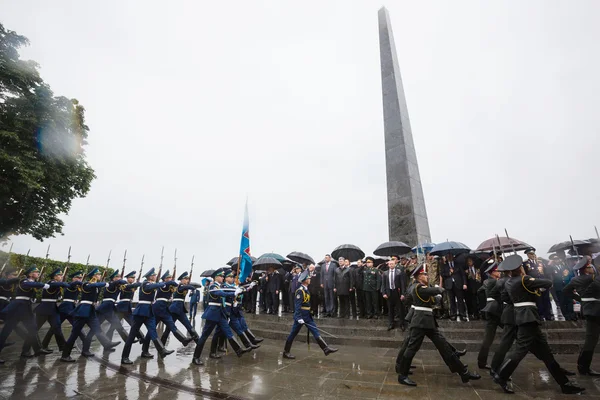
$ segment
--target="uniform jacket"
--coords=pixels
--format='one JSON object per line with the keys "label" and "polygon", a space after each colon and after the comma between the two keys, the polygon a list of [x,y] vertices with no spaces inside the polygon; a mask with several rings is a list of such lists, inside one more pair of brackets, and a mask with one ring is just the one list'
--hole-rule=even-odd
{"label": "uniform jacket", "polygon": [[42,300],[40,304],[35,308],[35,313],[39,315],[53,315],[58,313],[57,301],[61,293],[61,288],[68,288],[70,285],[67,283],[61,282],[57,282],[52,280],[46,283],[50,286],[50,288],[42,290]]}
{"label": "uniform jacket", "polygon": [[426,308],[432,310],[435,303],[435,296],[443,293],[443,289],[438,287],[429,287],[416,283],[412,292],[411,293],[413,305],[412,303],[413,314],[410,323],[410,328],[431,329],[437,329],[437,325],[432,311],[423,311],[418,308]]}
{"label": "uniform jacket", "polygon": [[[0,313],[0,319],[6,319],[6,316],[13,314],[21,316],[33,315],[32,312],[32,305],[31,300],[35,295],[35,289],[43,288],[45,284],[27,279],[22,279],[16,284],[15,291],[15,297],[9,304],[4,307]],[[17,299],[18,296],[23,298],[27,297],[27,299]]]}
{"label": "uniform jacket", "polygon": [[294,317],[294,321],[301,319],[305,321],[305,323],[309,323],[313,320],[310,311],[310,294],[307,287],[302,284],[296,291],[294,297],[295,306]]}
{"label": "uniform jacket", "polygon": [[107,287],[105,282],[96,282],[92,283],[88,282],[84,282],[81,287],[81,298],[79,303],[71,315],[77,318],[90,318],[95,316],[95,304],[98,298],[99,293],[101,288]]}
{"label": "uniform jacket", "polygon": [[63,288],[62,293],[63,298],[61,303],[59,304],[58,309],[59,313],[67,315],[71,314],[75,310],[78,299],[81,291],[82,281],[73,281],[69,283],[69,287]]}
{"label": "uniform jacket", "polygon": [[[156,292],[155,302],[152,305],[152,309],[153,313],[156,317],[163,318],[167,318],[171,317],[169,311],[169,307],[170,305],[169,301],[171,298],[173,293],[178,285],[177,281],[169,281],[167,282],[163,282],[164,286],[157,289]],[[164,300],[157,300],[159,299],[166,299]]]}
{"label": "uniform jacket", "polygon": [[502,304],[501,299],[500,292],[496,293],[496,297],[493,297],[492,292],[497,283],[497,280],[493,278],[486,279],[478,290],[478,292],[484,292],[486,299],[486,304],[482,310],[482,311],[487,313],[488,315],[492,315],[497,317],[501,317],[502,313]]}
{"label": "uniform jacket", "polygon": [[[169,312],[183,316],[188,312],[185,307],[185,301],[188,291],[192,291],[195,292],[195,287],[191,285],[187,285],[179,284],[173,293],[173,301],[169,307]],[[196,299],[196,303],[199,301]],[[189,300],[192,302],[192,299]]]}
{"label": "uniform jacket", "polygon": [[[154,315],[152,306],[155,296],[155,291],[165,286],[165,282],[157,283],[152,283],[146,280],[142,284],[140,288],[139,297],[139,302],[133,312],[134,316],[148,317],[152,317]],[[142,302],[148,302],[150,303],[141,303]]]}
{"label": "uniform jacket", "polygon": [[229,301],[230,304],[235,296],[234,290],[230,290],[216,282],[212,282],[208,289],[208,301],[203,314],[202,319],[218,322],[222,319],[226,319],[225,313],[223,309]]}
{"label": "uniform jacket", "polygon": [[111,281],[108,287],[103,290],[103,299],[101,303],[97,308],[96,311],[101,314],[105,314],[114,312],[115,306],[116,301],[121,291],[121,285],[128,283],[126,280],[118,280],[116,281]]}
{"label": "uniform jacket", "polygon": [[513,304],[509,297],[505,287],[506,281],[510,278],[506,277],[501,277],[491,289],[490,292],[490,296],[498,301],[502,308],[501,319],[501,324],[506,325],[515,325],[514,310]]}
{"label": "uniform jacket", "polygon": [[[536,303],[537,297],[536,290],[541,288],[548,289],[552,286],[552,281],[547,279],[535,278],[527,275],[509,278],[505,284],[507,293],[514,306],[515,321],[516,325],[523,325],[529,323],[536,323],[541,324],[541,320]],[[534,303],[530,306],[518,306],[524,303]]]}
{"label": "uniform jacket", "polygon": [[[600,276],[594,278],[594,275],[581,275],[571,279],[571,281],[564,287],[563,291],[569,294],[573,294],[573,298],[581,302],[582,313],[584,317],[600,317]],[[574,295],[573,290],[578,293]]]}
{"label": "uniform jacket", "polygon": [[116,303],[116,311],[127,314],[132,313],[132,307],[131,302],[133,298],[135,292],[137,288],[141,287],[141,282],[135,282],[131,284],[125,284],[120,287],[119,299]]}
{"label": "uniform jacket", "polygon": [[363,291],[367,291],[371,292],[375,291],[379,291],[381,287],[382,279],[378,269],[376,268],[365,268],[363,276],[363,285],[362,287]]}

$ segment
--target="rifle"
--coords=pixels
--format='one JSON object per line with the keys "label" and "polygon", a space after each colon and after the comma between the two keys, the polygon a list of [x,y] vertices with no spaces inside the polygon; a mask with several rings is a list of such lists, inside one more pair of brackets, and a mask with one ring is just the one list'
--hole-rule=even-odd
{"label": "rifle", "polygon": [[173,274],[172,274],[174,278],[176,276],[176,272],[177,264],[176,265],[177,259],[177,249],[175,249],[174,262],[174,267]]}
{"label": "rifle", "polygon": [[[104,281],[105,276],[108,269],[111,258],[110,259],[112,251],[111,249],[109,252],[109,253],[105,269],[101,278],[101,281]],[[89,274],[89,271],[88,272]]]}
{"label": "rifle", "polygon": [[144,263],[144,255],[143,255],[140,268],[139,273],[137,278],[137,282],[139,282],[141,278],[142,274],[143,267]]}
{"label": "rifle", "polygon": [[[71,256],[71,245],[69,248],[68,254],[68,258],[67,263],[65,269],[63,273],[63,282],[66,280],[67,274],[69,267]],[[88,262],[89,260],[89,255],[88,257]]]}
{"label": "rifle", "polygon": [[189,276],[189,280],[191,283],[193,271],[194,265],[194,260],[195,256],[193,256],[192,259],[191,263],[191,267]]}
{"label": "rifle", "polygon": [[[124,253],[124,256],[122,270],[123,271],[121,275],[122,278],[125,268],[126,264],[127,248]],[[108,265],[104,273],[105,274],[108,269]],[[104,279],[104,275],[103,276],[103,281]]]}
{"label": "rifle", "polygon": [[7,258],[2,267],[0,270],[0,277],[4,271],[6,266],[9,262],[10,258],[10,254],[12,253],[13,244],[15,243],[11,243],[11,245],[8,253]]}
{"label": "rifle", "polygon": [[49,243],[47,250],[47,252],[45,258],[44,264],[41,269],[39,275],[37,280],[36,278],[36,281],[40,281],[45,269],[47,265],[47,261],[49,256],[50,245]]}
{"label": "rifle", "polygon": [[164,246],[162,246],[161,253],[161,259],[157,276],[157,282],[159,281],[162,273],[163,264],[164,254]]}

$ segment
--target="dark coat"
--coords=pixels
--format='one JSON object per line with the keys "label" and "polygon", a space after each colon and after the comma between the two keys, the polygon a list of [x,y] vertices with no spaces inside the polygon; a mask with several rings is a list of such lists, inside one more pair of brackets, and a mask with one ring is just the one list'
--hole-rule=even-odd
{"label": "dark coat", "polygon": [[267,274],[266,287],[266,293],[274,293],[277,291],[281,290],[281,276],[278,272],[274,272],[269,274]]}
{"label": "dark coat", "polygon": [[490,297],[496,299],[500,304],[502,308],[501,319],[501,323],[504,325],[515,325],[514,311],[514,307],[506,290],[505,286],[506,282],[509,278],[507,277],[503,277],[498,280],[494,286],[490,291]]}
{"label": "dark coat", "polygon": [[[526,275],[510,278],[505,282],[506,290],[514,306],[514,312],[516,325],[521,325],[534,322],[541,324],[541,319],[536,304],[537,296],[534,292],[538,289],[549,289],[552,285],[552,281],[547,279],[535,278]],[[530,306],[518,306],[524,303],[534,303]]]}
{"label": "dark coat", "polygon": [[[398,267],[394,269],[394,284],[396,291],[398,291],[400,295],[404,295],[406,292],[407,281],[407,277],[404,271],[404,267]],[[391,292],[390,278],[390,274],[389,270],[383,273],[382,278],[381,293],[384,295],[390,296]]]}
{"label": "dark coat", "polygon": [[350,294],[350,289],[354,287],[354,276],[350,268],[338,268],[335,272],[335,287],[337,295],[346,296]]}
{"label": "dark coat", "polygon": [[451,268],[451,264],[447,263],[442,266],[441,275],[443,279],[444,287],[447,290],[452,290],[455,286],[459,289],[462,290],[463,285],[466,285],[466,275],[464,269],[460,266],[454,263],[454,268]]}
{"label": "dark coat", "polygon": [[[443,289],[438,287],[429,287],[418,284],[416,284],[410,294],[412,298],[413,307],[421,307],[433,310],[432,309],[435,304],[435,296],[443,293]],[[437,325],[432,311],[424,311],[414,308],[410,323],[410,328],[431,329],[437,329]]]}
{"label": "dark coat", "polygon": [[492,293],[497,283],[497,280],[493,278],[489,278],[484,281],[480,288],[479,287],[478,292],[483,292],[486,297],[486,304],[482,310],[482,311],[486,313],[497,317],[501,317],[502,313],[502,306],[500,292],[495,293],[496,297],[493,297]]}
{"label": "dark coat", "polygon": [[[572,278],[571,281],[564,287],[563,291],[568,294],[574,296],[572,297],[581,302],[582,315],[585,317],[600,317],[600,276],[596,277],[596,279],[591,275],[582,275]],[[573,294],[575,290],[578,294]]]}

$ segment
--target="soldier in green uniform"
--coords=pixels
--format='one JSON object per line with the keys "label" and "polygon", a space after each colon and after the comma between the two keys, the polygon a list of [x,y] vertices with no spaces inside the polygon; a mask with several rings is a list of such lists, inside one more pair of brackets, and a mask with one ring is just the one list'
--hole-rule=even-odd
{"label": "soldier in green uniform", "polygon": [[473,373],[468,370],[467,366],[462,363],[457,355],[444,337],[439,331],[433,314],[434,296],[442,294],[445,289],[438,287],[429,287],[426,265],[422,264],[413,271],[416,282],[410,294],[413,300],[409,336],[409,342],[403,355],[400,360],[397,360],[398,382],[403,385],[416,386],[417,384],[408,377],[412,360],[418,351],[422,343],[425,336],[429,338],[438,350],[444,361],[449,367],[451,372],[459,374],[463,383],[482,378],[479,374]]}
{"label": "soldier in green uniform", "polygon": [[502,308],[500,299],[496,299],[491,296],[492,291],[501,275],[501,272],[498,271],[498,265],[495,263],[488,267],[485,271],[490,277],[483,282],[482,286],[478,289],[478,293],[485,293],[486,304],[482,311],[485,315],[486,325],[484,338],[478,355],[478,365],[479,369],[485,369],[490,370],[491,368],[487,363],[488,355],[496,333],[497,329],[501,324],[500,320],[502,313]]}
{"label": "soldier in green uniform", "polygon": [[563,369],[555,359],[545,336],[541,329],[541,320],[536,303],[536,298],[540,296],[539,289],[548,290],[552,285],[552,281],[547,279],[535,278],[526,275],[523,266],[523,259],[517,254],[506,257],[500,266],[501,270],[510,271],[511,276],[505,283],[507,293],[514,306],[515,323],[518,327],[515,347],[507,356],[494,377],[494,381],[500,385],[506,393],[514,393],[510,379],[512,374],[523,359],[530,352],[545,364],[549,372],[561,387],[563,393],[568,394],[579,393],[586,390],[569,381],[567,375],[573,374]]}
{"label": "soldier in green uniform", "polygon": [[374,265],[374,257],[366,257],[366,267],[363,274],[363,284],[362,288],[365,298],[366,311],[367,315],[367,319],[378,318],[379,316],[379,304],[378,300],[379,298],[382,279],[378,269]]}

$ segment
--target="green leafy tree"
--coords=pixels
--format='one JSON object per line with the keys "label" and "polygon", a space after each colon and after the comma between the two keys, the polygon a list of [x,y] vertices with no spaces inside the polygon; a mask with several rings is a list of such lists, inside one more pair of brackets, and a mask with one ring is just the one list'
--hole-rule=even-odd
{"label": "green leafy tree", "polygon": [[86,161],[84,149],[88,131],[84,118],[84,109],[77,100],[54,96],[53,92],[40,76],[37,63],[20,59],[18,49],[28,44],[28,39],[4,28],[0,23],[0,241],[13,234],[29,234],[39,240],[62,233],[63,223],[60,215],[68,213],[74,198],[85,197],[95,176],[93,170]]}

